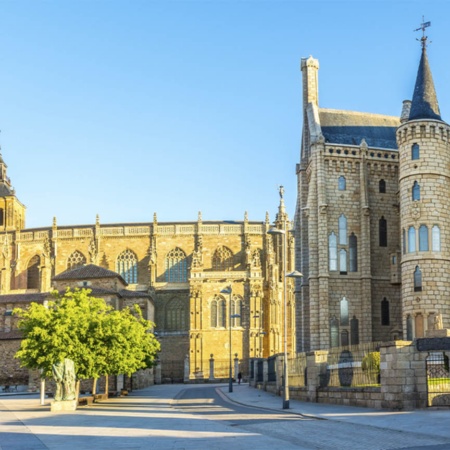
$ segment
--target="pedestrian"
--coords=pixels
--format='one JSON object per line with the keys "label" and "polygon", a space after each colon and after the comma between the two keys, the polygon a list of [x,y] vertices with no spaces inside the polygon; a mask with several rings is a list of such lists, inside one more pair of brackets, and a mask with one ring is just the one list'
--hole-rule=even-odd
{"label": "pedestrian", "polygon": [[240,371],[238,374],[238,384],[240,384],[242,379],[242,374]]}

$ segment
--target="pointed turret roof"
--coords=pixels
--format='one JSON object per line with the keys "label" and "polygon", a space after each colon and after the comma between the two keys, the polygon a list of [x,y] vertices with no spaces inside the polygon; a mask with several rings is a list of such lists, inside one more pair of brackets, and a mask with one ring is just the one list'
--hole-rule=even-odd
{"label": "pointed turret roof", "polygon": [[409,120],[422,119],[431,119],[442,120],[436,94],[432,76],[428,61],[426,50],[426,45],[422,45],[422,53],[415,85],[409,118]]}

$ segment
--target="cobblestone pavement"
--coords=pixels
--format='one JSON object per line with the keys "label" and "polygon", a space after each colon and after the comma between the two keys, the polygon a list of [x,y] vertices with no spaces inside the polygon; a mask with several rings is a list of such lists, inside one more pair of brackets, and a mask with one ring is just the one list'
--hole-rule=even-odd
{"label": "cobblestone pavement", "polygon": [[0,450],[92,450],[133,449],[186,450],[197,449],[220,450],[258,448],[258,450],[291,449],[303,450],[410,449],[417,448],[429,450],[450,449],[450,437],[433,435],[432,430],[415,428],[412,433],[363,424],[336,420],[323,420],[280,410],[270,409],[272,398],[247,387],[248,391],[237,391],[234,396],[250,405],[250,399],[258,398],[258,409],[229,401],[222,389],[209,386],[162,385],[135,392],[129,397],[112,399],[89,407],[79,408],[75,413],[50,413],[49,408],[50,401],[41,407],[37,396],[21,396],[0,397]]}

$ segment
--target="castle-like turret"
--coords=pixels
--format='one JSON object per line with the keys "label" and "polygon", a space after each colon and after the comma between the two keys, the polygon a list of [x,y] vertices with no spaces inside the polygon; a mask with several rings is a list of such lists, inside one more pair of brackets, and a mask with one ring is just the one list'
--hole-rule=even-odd
{"label": "castle-like turret", "polygon": [[449,146],[450,126],[442,120],[427,55],[426,36],[422,40],[422,52],[409,116],[397,130],[397,140],[399,151],[400,220],[402,237],[402,260],[401,264],[403,325],[404,338],[409,339],[425,336],[427,330],[433,328],[439,313],[445,325],[450,326],[450,304],[447,299],[450,288],[450,210],[448,204],[450,189],[450,151]]}

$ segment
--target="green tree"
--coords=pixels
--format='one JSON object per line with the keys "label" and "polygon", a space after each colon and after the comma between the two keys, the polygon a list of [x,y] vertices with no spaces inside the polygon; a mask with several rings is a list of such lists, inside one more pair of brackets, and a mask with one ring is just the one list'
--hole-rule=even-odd
{"label": "green tree", "polygon": [[25,336],[15,357],[20,359],[22,366],[42,370],[43,377],[51,377],[53,364],[66,358],[74,360],[77,379],[97,378],[102,375],[125,373],[129,375],[139,369],[147,366],[148,362],[153,360],[161,347],[151,331],[154,327],[151,322],[143,319],[141,311],[136,305],[132,312],[127,308],[121,311],[115,310],[102,299],[89,296],[91,290],[68,290],[64,295],[53,294],[53,299],[44,304],[32,303],[28,309],[15,308],[14,313],[20,317],[18,326]]}

